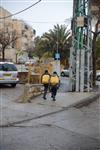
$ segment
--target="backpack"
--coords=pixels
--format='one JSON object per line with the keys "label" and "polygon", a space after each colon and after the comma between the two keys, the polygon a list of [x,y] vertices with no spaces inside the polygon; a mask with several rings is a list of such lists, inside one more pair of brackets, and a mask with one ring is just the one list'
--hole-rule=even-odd
{"label": "backpack", "polygon": [[42,83],[44,84],[48,84],[50,79],[50,76],[45,74],[45,75],[42,76]]}
{"label": "backpack", "polygon": [[50,84],[53,85],[55,85],[59,83],[59,77],[57,76],[51,76],[50,80]]}

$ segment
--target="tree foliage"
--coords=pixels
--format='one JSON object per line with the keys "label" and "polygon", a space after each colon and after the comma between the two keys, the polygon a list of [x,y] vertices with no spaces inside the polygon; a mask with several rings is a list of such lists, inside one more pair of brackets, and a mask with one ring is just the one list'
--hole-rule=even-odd
{"label": "tree foliage", "polygon": [[100,37],[98,37],[96,43],[96,60],[100,59]]}
{"label": "tree foliage", "polygon": [[47,51],[47,42],[46,41],[42,39],[42,37],[37,36],[34,41],[35,45],[34,50],[34,54],[38,56],[40,58],[41,58],[43,54]]}
{"label": "tree foliage", "polygon": [[[97,21],[95,25],[95,31],[94,32],[92,31],[93,32],[93,36],[92,47],[92,58],[93,72],[93,85],[95,88],[96,82],[96,41],[100,33],[99,29],[98,31],[98,25],[100,24],[100,20],[97,16]],[[100,15],[100,14],[99,13],[99,15]]]}
{"label": "tree foliage", "polygon": [[54,25],[54,28],[49,30],[49,31],[43,34],[43,36],[39,37],[38,36],[35,40],[35,53],[37,53],[37,55],[41,57],[44,53],[48,51],[51,52],[53,58],[53,55],[57,52],[59,52],[61,56],[61,60],[66,59],[68,59],[69,55],[69,50],[71,43],[71,34],[70,29],[69,31],[65,25],[60,25],[56,24],[58,25]]}

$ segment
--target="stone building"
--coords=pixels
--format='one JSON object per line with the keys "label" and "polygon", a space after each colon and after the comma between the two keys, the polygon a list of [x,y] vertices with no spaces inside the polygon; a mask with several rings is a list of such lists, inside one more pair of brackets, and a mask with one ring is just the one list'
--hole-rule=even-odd
{"label": "stone building", "polygon": [[[2,18],[0,19],[0,29],[3,29],[6,25],[7,27],[10,26],[12,20],[11,17],[5,18],[6,16],[10,16],[11,14],[9,11],[5,10],[4,8],[0,7],[0,18]],[[4,18],[5,18],[5,19]]]}
{"label": "stone building", "polygon": [[29,49],[32,45],[33,39],[35,35],[34,34],[34,30],[31,28],[33,27],[31,27],[25,23],[25,22],[21,20],[13,19],[12,22],[12,27],[14,32],[15,30],[15,32],[19,38],[18,38],[14,44],[15,44],[14,47],[16,47],[18,49],[24,50],[28,50],[28,47]]}
{"label": "stone building", "polygon": [[[23,21],[22,20],[14,19],[12,17],[10,12],[9,12],[5,9],[1,7],[0,8],[0,18],[3,18],[0,21],[0,31],[4,31],[3,30],[7,32],[8,33],[12,34],[13,33],[18,37],[17,40],[16,40],[12,43],[9,45],[8,46],[5,52],[5,58],[8,59],[8,58],[13,60],[14,62],[16,59],[16,50],[19,50],[24,52],[22,53],[27,52],[31,49],[29,48],[32,48],[34,44],[33,40],[34,42],[34,38],[35,34],[34,32],[35,30],[33,28]],[[6,16],[10,16],[8,17],[6,19]]]}

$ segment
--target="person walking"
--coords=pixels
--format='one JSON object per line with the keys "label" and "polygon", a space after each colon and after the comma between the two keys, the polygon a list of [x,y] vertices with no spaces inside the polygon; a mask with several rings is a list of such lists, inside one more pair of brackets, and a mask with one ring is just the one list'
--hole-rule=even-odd
{"label": "person walking", "polygon": [[41,81],[44,87],[43,99],[45,99],[46,101],[47,90],[48,92],[50,80],[50,75],[48,71],[49,70],[45,70],[45,71],[41,78]]}
{"label": "person walking", "polygon": [[60,85],[60,80],[58,74],[57,76],[57,71],[56,73],[54,70],[53,75],[51,75],[50,82],[51,92],[51,96],[53,99],[53,101],[56,101],[56,97],[57,91]]}

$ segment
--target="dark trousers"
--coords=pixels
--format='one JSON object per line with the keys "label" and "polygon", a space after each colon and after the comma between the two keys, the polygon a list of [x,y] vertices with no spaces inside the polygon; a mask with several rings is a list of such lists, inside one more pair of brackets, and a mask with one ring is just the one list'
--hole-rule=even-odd
{"label": "dark trousers", "polygon": [[51,86],[51,96],[54,100],[55,99],[57,92],[57,86]]}
{"label": "dark trousers", "polygon": [[44,84],[44,92],[43,97],[46,98],[47,93],[49,85],[48,84]]}

